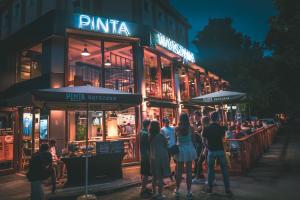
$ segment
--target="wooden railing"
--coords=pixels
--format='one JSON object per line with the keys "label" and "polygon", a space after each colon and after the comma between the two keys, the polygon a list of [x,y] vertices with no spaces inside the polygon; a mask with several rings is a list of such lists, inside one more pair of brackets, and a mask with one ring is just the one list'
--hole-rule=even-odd
{"label": "wooden railing", "polygon": [[[245,175],[246,173],[261,156],[271,145],[277,132],[278,126],[274,125],[267,128],[262,128],[257,130],[250,135],[240,139],[227,139],[224,141],[225,145],[226,157],[227,155],[228,168],[231,175]],[[233,148],[231,147],[236,146],[232,143],[237,144],[238,148]]]}

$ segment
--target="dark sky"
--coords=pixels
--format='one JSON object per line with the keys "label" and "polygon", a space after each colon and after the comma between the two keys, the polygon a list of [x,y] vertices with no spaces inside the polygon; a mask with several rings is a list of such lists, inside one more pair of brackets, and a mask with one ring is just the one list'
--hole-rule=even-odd
{"label": "dark sky", "polygon": [[233,20],[233,24],[234,28],[243,33],[248,35],[254,40],[261,42],[264,40],[269,28],[268,21],[270,16],[276,15],[276,9],[273,4],[271,0],[171,0],[173,6],[179,10],[181,14],[188,18],[189,23],[192,25],[192,29],[189,32],[189,41],[190,39],[189,49],[190,49],[196,52],[196,48],[194,46],[191,41],[192,41],[198,31],[203,29],[203,28],[207,23],[209,18],[216,18],[231,17]]}

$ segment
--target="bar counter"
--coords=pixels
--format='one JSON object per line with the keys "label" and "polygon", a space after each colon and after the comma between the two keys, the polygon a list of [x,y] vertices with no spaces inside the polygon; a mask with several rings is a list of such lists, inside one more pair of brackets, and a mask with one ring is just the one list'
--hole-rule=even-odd
{"label": "bar counter", "polygon": [[[88,158],[89,160],[88,166],[89,176],[89,184],[94,184],[98,183],[103,182],[104,179],[118,179],[123,177],[122,170],[122,161],[125,154],[120,152],[113,152],[109,153],[104,153],[92,155]],[[67,172],[67,181],[65,185],[66,187],[70,186],[83,185],[85,182],[85,162],[86,158],[83,156],[76,156],[72,157],[63,157],[61,160],[65,163]]]}

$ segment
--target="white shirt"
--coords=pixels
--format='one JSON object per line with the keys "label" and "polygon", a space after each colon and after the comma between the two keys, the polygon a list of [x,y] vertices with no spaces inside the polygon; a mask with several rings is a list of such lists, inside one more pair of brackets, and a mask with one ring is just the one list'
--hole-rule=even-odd
{"label": "white shirt", "polygon": [[168,148],[171,148],[174,144],[175,146],[175,140],[174,127],[167,126],[169,127],[165,127],[161,128],[161,133],[167,138],[168,142]]}

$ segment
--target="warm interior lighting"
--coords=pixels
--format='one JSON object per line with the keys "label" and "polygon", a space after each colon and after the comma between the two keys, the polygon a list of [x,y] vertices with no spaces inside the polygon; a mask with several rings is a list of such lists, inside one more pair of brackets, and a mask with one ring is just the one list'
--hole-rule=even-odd
{"label": "warm interior lighting", "polygon": [[116,118],[117,116],[116,112],[113,112],[110,114],[110,118]]}
{"label": "warm interior lighting", "polygon": [[85,57],[90,56],[90,54],[86,46],[86,44],[82,52],[81,51],[81,55]]}
{"label": "warm interior lighting", "polygon": [[104,64],[106,66],[111,66],[112,64],[109,58],[109,56],[107,56],[107,58]]}

